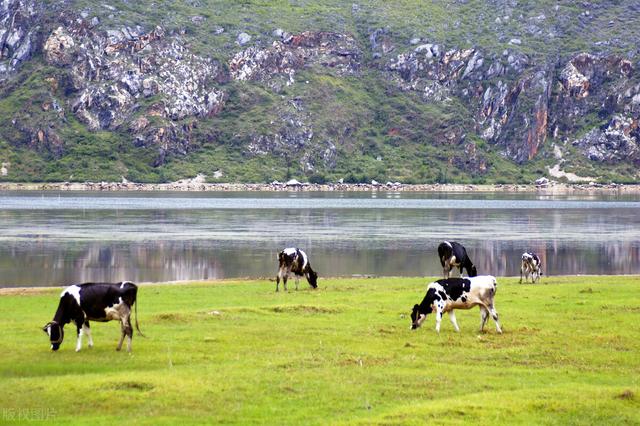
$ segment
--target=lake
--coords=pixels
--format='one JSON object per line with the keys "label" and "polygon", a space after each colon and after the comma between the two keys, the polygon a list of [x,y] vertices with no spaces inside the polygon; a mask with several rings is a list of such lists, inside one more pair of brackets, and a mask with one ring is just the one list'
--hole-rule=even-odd
{"label": "lake", "polygon": [[636,195],[617,196],[539,196],[535,194],[375,192],[332,192],[316,193],[292,191],[272,193],[238,192],[234,193],[44,192],[0,192],[0,287],[63,285],[87,281],[113,281],[130,280],[135,282],[274,277],[277,269],[276,254],[282,248],[292,246],[303,247],[320,276],[438,276],[442,273],[436,251],[437,245],[444,239],[462,242],[481,274],[518,276],[522,251],[534,251],[541,256],[545,275],[584,274],[640,274],[640,197]]}

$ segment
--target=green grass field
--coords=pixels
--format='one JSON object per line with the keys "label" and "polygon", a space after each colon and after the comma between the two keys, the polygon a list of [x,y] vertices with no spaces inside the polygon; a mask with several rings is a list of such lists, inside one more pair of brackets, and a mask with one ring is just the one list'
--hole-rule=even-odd
{"label": "green grass field", "polygon": [[478,334],[479,310],[457,311],[461,333],[457,334],[445,316],[440,335],[435,334],[433,317],[418,331],[410,331],[409,309],[424,297],[427,278],[323,279],[315,292],[301,282],[301,291],[274,293],[275,282],[250,281],[141,286],[138,298],[141,329],[147,337],[134,336],[132,355],[114,351],[120,331],[116,322],[92,325],[95,347],[75,354],[75,332],[68,325],[65,341],[58,352],[50,352],[47,336],[39,329],[54,316],[60,289],[0,294],[0,424],[47,420],[56,424],[113,424],[134,422],[138,424],[266,423],[273,424],[526,424],[640,424],[640,277],[544,277],[540,285],[519,285],[516,278],[500,278],[495,302],[505,333],[498,336],[491,320],[484,334]]}

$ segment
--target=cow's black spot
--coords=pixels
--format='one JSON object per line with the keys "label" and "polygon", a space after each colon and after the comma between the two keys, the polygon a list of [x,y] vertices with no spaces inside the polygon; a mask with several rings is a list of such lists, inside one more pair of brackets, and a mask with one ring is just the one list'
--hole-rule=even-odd
{"label": "cow's black spot", "polygon": [[458,300],[462,295],[464,293],[469,291],[471,283],[469,279],[465,278],[449,278],[447,279],[442,279],[437,281],[444,289],[447,296],[453,300]]}
{"label": "cow's black spot", "polygon": [[466,296],[462,296],[461,300],[462,300],[463,303],[466,303],[467,299],[467,298]]}

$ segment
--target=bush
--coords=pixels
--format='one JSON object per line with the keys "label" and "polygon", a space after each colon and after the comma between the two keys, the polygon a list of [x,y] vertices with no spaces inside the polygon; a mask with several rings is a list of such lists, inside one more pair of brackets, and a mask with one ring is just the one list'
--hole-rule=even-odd
{"label": "bush", "polygon": [[327,181],[326,177],[322,174],[318,173],[315,173],[310,176],[309,175],[308,181],[313,184],[325,184]]}

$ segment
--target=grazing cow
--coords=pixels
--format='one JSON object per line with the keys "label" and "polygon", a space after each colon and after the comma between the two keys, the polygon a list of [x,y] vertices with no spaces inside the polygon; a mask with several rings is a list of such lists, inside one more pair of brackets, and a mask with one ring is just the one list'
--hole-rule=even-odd
{"label": "grazing cow", "polygon": [[137,286],[133,283],[126,281],[117,284],[107,283],[87,283],[70,286],[63,290],[60,297],[59,305],[52,321],[46,324],[42,329],[50,336],[51,349],[55,351],[59,349],[64,337],[64,326],[73,321],[77,328],[77,335],[76,352],[80,351],[82,344],[82,335],[87,334],[89,347],[93,346],[89,323],[89,320],[103,322],[114,320],[120,320],[122,334],[116,350],[120,351],[125,335],[127,339],[127,349],[130,353],[133,331],[130,321],[132,305],[136,304],[136,328],[141,336],[137,318]]}
{"label": "grazing cow", "polygon": [[451,242],[445,241],[438,245],[438,253],[441,265],[443,269],[444,278],[449,278],[451,269],[454,267],[458,267],[460,271],[460,275],[462,276],[462,270],[465,268],[469,277],[473,277],[477,276],[477,270],[469,258],[465,248],[460,244],[456,242]]}
{"label": "grazing cow", "polygon": [[279,291],[279,283],[281,278],[283,280],[284,290],[287,291],[287,282],[289,275],[293,272],[295,275],[295,280],[296,290],[298,290],[299,277],[304,275],[312,288],[317,288],[317,274],[311,267],[308,257],[304,251],[296,248],[286,248],[278,254],[279,269],[276,279],[276,292]]}
{"label": "grazing cow", "polygon": [[525,278],[526,283],[531,274],[532,284],[539,280],[542,274],[541,265],[541,261],[538,255],[534,253],[530,252],[526,252],[522,254],[522,259],[520,271],[521,276],[520,279],[520,283],[522,283],[523,274]]}
{"label": "grazing cow", "polygon": [[480,332],[482,332],[488,316],[491,315],[495,323],[497,332],[502,333],[498,318],[498,314],[494,307],[494,297],[496,292],[497,284],[495,277],[491,276],[477,276],[469,278],[450,278],[438,280],[429,284],[426,295],[421,303],[414,305],[411,315],[412,323],[411,329],[416,329],[420,327],[427,315],[435,311],[436,315],[436,330],[438,334],[443,313],[448,312],[451,321],[456,331],[459,330],[453,309],[469,309],[475,306],[480,306],[481,316]]}

